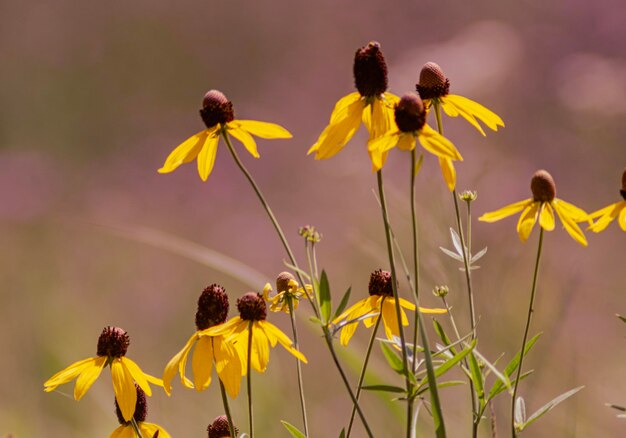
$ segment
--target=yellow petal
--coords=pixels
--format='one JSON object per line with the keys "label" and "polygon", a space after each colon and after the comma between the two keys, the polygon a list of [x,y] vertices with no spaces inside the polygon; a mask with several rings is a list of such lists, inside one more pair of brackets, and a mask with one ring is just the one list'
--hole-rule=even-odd
{"label": "yellow petal", "polygon": [[241,380],[243,374],[241,361],[239,355],[238,350],[220,336],[213,338],[213,348],[216,365],[216,370],[220,379],[223,383],[227,391],[232,398],[236,398],[239,392]]}
{"label": "yellow petal", "polygon": [[107,361],[107,357],[102,356],[94,358],[94,359],[90,366],[84,368],[77,380],[74,391],[74,399],[79,401],[86,392],[98,378],[103,368]]}
{"label": "yellow petal", "polygon": [[236,120],[231,123],[236,124],[244,130],[251,134],[264,139],[281,139],[292,138],[292,134],[288,130],[277,124],[251,120]]}
{"label": "yellow petal", "polygon": [[89,358],[74,363],[55,374],[44,383],[44,391],[47,392],[53,391],[57,387],[74,379],[85,369],[92,366],[97,357]]}
{"label": "yellow petal", "polygon": [[406,151],[410,151],[414,150],[416,143],[416,139],[415,135],[412,134],[414,133],[402,133],[399,137],[399,142],[398,140],[397,147],[401,150]]}
{"label": "yellow petal", "polygon": [[128,435],[127,429],[128,430],[130,429],[132,433],[132,426],[121,425],[115,429],[109,437],[110,438],[133,438],[133,435]]}
{"label": "yellow petal", "polygon": [[196,344],[192,357],[192,368],[194,376],[194,383],[197,391],[203,391],[211,384],[211,375],[213,364],[213,354],[212,337],[200,337],[200,338]]}
{"label": "yellow petal", "polygon": [[497,131],[498,126],[504,127],[504,124],[502,120],[498,115],[476,102],[462,96],[456,95],[449,95],[444,98],[445,103],[453,105],[458,111],[458,113],[474,126],[485,136],[484,132],[482,129],[476,122],[475,118],[477,118],[494,131]]}
{"label": "yellow petal", "polygon": [[317,160],[330,158],[339,152],[352,137],[358,128],[361,122],[361,115],[363,111],[363,102],[358,100],[347,106],[345,113],[345,117],[338,118],[327,126],[320,136],[316,144],[311,147],[308,153],[316,152],[315,159]]}
{"label": "yellow petal", "polygon": [[266,334],[259,324],[262,321],[257,321],[254,323],[253,336],[253,356],[256,356],[252,363],[256,370],[262,373],[266,370],[269,359],[269,341]]}
{"label": "yellow petal", "polygon": [[406,300],[402,298],[399,298],[400,306],[409,310],[414,311],[416,308],[415,304]]}
{"label": "yellow petal", "polygon": [[217,147],[219,139],[219,136],[211,135],[207,137],[205,142],[198,156],[198,160],[197,162],[199,175],[203,181],[206,181],[212,170],[214,165],[217,151]]}
{"label": "yellow petal", "polygon": [[541,227],[547,231],[552,231],[555,226],[555,221],[554,212],[550,204],[551,203],[543,203],[539,217],[539,222]]}
{"label": "yellow petal", "polygon": [[428,151],[440,158],[463,161],[463,158],[452,142],[431,128],[426,124],[419,132],[418,137],[420,144]]}
{"label": "yellow petal", "polygon": [[[126,357],[122,357],[121,360],[122,364],[127,370],[130,374],[133,379],[141,388],[145,392],[147,396],[151,396],[152,394],[151,388],[148,383],[146,376],[140,368],[135,362],[130,359]],[[159,381],[162,387],[162,383],[159,379]]]}
{"label": "yellow petal", "polygon": [[622,203],[622,209],[619,215],[619,217],[618,222],[621,229],[626,232],[626,201],[625,201],[623,202]]}
{"label": "yellow petal", "polygon": [[228,129],[228,133],[239,140],[253,157],[257,158],[261,157],[258,152],[256,143],[252,136],[249,133],[242,129],[236,128]]}
{"label": "yellow petal", "polygon": [[362,120],[370,135],[370,139],[378,138],[386,133],[390,130],[396,128],[395,122],[389,113],[388,109],[380,99],[374,98],[371,104],[365,108],[365,109],[362,113]]}
{"label": "yellow petal", "polygon": [[389,130],[385,135],[375,138],[369,140],[367,144],[368,146],[368,151],[387,151],[393,148],[397,143],[401,134],[398,130]]}
{"label": "yellow petal", "polygon": [[307,358],[299,351],[293,348],[293,344],[287,335],[286,335],[277,327],[265,320],[263,321],[258,321],[258,323],[261,327],[264,332],[267,336],[275,336],[280,344],[290,353],[298,359],[307,364]]}
{"label": "yellow petal", "polygon": [[205,141],[211,130],[206,129],[189,138],[174,149],[167,158],[163,166],[157,171],[160,173],[167,173],[171,172],[183,164],[191,161],[197,157]]}
{"label": "yellow petal", "polygon": [[532,230],[537,219],[538,209],[539,211],[540,203],[538,202],[533,202],[528,206],[526,207],[520,216],[517,226],[517,230],[521,241],[524,242],[527,240]]}
{"label": "yellow petal", "polygon": [[132,377],[128,371],[123,365],[120,359],[116,357],[111,364],[111,373],[115,395],[121,412],[123,417],[126,421],[130,421],[133,416],[137,398],[137,394]]}
{"label": "yellow petal", "polygon": [[439,162],[442,172],[443,177],[450,192],[454,191],[456,184],[456,171],[453,163],[451,159],[445,158],[439,158]]}
{"label": "yellow petal", "polygon": [[[389,299],[383,303],[381,314],[383,319],[383,324],[386,336],[389,340],[393,340],[393,336],[399,336],[399,327],[396,313],[395,309],[395,305],[391,304]],[[406,318],[405,314],[403,318]]]}
{"label": "yellow petal", "polygon": [[447,313],[447,310],[442,308],[429,308],[421,307],[420,305],[419,310],[420,312],[426,314],[443,314]]}
{"label": "yellow petal", "polygon": [[598,218],[596,222],[589,226],[587,229],[597,233],[604,230],[618,215],[622,209],[621,204],[624,204],[626,207],[626,200],[621,202],[615,203],[608,206],[595,212],[591,213],[588,217],[590,220]]}
{"label": "yellow petal", "polygon": [[517,213],[532,204],[533,200],[531,199],[527,199],[506,206],[501,208],[501,209],[483,214],[478,220],[486,222],[493,222],[498,221],[502,219]]}
{"label": "yellow petal", "polygon": [[587,241],[585,237],[583,232],[577,224],[575,218],[579,217],[574,210],[575,217],[571,217],[572,212],[568,208],[564,206],[562,202],[555,202],[556,198],[553,202],[553,206],[556,212],[568,233],[575,241],[579,243],[583,246],[587,246]]}
{"label": "yellow petal", "polygon": [[[153,438],[158,430],[158,438],[171,438],[167,431],[166,431],[161,427],[155,424],[143,422],[140,422],[139,424],[142,435],[145,438]],[[128,428],[132,430],[132,426]]]}
{"label": "yellow petal", "polygon": [[576,206],[572,204],[557,198],[553,202],[554,205],[559,204],[562,211],[566,211],[569,217],[576,222],[580,222],[587,221],[589,216],[585,211]]}
{"label": "yellow petal", "polygon": [[193,388],[193,384],[184,376],[184,372],[186,364],[186,360],[190,350],[197,339],[197,335],[195,332],[189,339],[183,349],[176,354],[168,363],[165,368],[163,375],[163,382],[165,391],[169,396],[171,393],[171,381],[177,372],[180,371],[181,375],[181,381],[184,386]]}
{"label": "yellow petal", "polygon": [[346,112],[348,107],[353,103],[361,100],[361,95],[357,92],[353,92],[343,97],[336,103],[332,112],[329,124],[331,124],[346,117]]}

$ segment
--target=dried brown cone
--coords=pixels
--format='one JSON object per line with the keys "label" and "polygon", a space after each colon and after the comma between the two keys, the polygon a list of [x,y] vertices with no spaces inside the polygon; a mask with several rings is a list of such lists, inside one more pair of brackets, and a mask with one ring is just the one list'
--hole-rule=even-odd
{"label": "dried brown cone", "polygon": [[531,180],[531,189],[533,196],[533,200],[536,202],[550,202],[554,200],[556,196],[556,187],[552,176],[545,170],[538,170],[533,176]]}
{"label": "dried brown cone", "polygon": [[380,269],[373,272],[370,276],[369,286],[368,289],[370,295],[387,296],[393,296],[393,289],[391,273]]}
{"label": "dried brown cone", "polygon": [[217,284],[212,284],[204,289],[199,298],[195,320],[196,326],[198,330],[203,330],[222,323],[226,321],[229,309],[228,297],[224,288]]}
{"label": "dried brown cone", "polygon": [[425,64],[420,72],[419,82],[416,86],[416,89],[422,99],[431,99],[446,96],[449,92],[450,82],[445,76],[440,66],[432,61]]}
{"label": "dried brown cone", "polygon": [[117,358],[125,356],[130,342],[129,337],[126,331],[118,327],[109,326],[104,328],[98,339],[97,348],[97,356],[115,357]]}
{"label": "dried brown cone", "polygon": [[[208,434],[208,438],[230,438],[230,430],[228,420],[224,414],[215,418],[211,424],[207,427]],[[235,434],[236,436],[238,432],[238,428],[234,427]]]}
{"label": "dried brown cone", "polygon": [[255,292],[248,292],[237,300],[237,307],[239,311],[241,319],[251,321],[264,320],[266,319],[267,311],[266,305],[262,295]]}

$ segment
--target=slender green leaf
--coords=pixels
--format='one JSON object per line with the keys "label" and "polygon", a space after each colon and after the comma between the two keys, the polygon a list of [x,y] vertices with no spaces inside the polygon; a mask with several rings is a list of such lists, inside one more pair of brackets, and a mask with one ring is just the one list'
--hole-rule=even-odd
{"label": "slender green leaf", "polygon": [[341,432],[339,436],[339,438],[345,438],[346,432],[345,433],[345,428],[342,428]]}
{"label": "slender green leaf", "polygon": [[523,428],[526,421],[526,411],[525,402],[522,397],[517,397],[515,404],[514,416],[515,430],[521,431]]}
{"label": "slender green leaf", "polygon": [[521,430],[522,430],[540,418],[559,404],[575,394],[585,386],[580,386],[560,395],[547,403],[530,416],[522,425]]}
{"label": "slender green leaf", "polygon": [[624,412],[626,412],[626,407],[620,406],[621,405],[610,404],[606,404],[606,406],[610,407],[617,410]]}
{"label": "slender green leaf", "polygon": [[378,391],[388,392],[399,393],[406,393],[406,389],[404,388],[391,385],[366,385],[361,387],[363,390]]}
{"label": "slender green leaf", "polygon": [[482,373],[478,362],[473,352],[469,354],[469,367],[472,381],[474,384],[475,389],[482,408],[485,403],[484,382]]}
{"label": "slender green leaf", "polygon": [[350,296],[351,292],[351,288],[350,286],[344,294],[341,300],[339,305],[335,311],[334,316],[333,314],[333,319],[337,318],[344,310],[346,308],[349,301]]}
{"label": "slender green leaf", "polygon": [[293,438],[306,438],[306,435],[296,428],[296,427],[289,423],[283,420],[280,421],[283,425],[289,432]]}
{"label": "slender green leaf", "polygon": [[[513,358],[506,366],[503,374],[508,377],[510,377],[519,365],[520,359],[520,352],[518,352]],[[505,385],[505,383],[499,378],[494,384],[491,389],[487,398],[488,400],[492,399],[494,395],[502,391]],[[526,343],[524,350],[524,357],[535,343],[541,335],[543,333],[538,333]]]}
{"label": "slender green leaf", "polygon": [[[434,369],[434,376],[439,377],[444,374],[448,371],[454,366],[458,363],[470,353],[476,344],[476,340],[474,340],[469,346],[449,359],[441,365],[435,368]],[[429,379],[428,374],[422,381],[419,386],[421,387],[425,385]]]}
{"label": "slender green leaf", "polygon": [[622,320],[622,322],[626,323],[626,317],[625,317],[621,315],[617,314],[616,316],[621,320]]}
{"label": "slender green leaf", "polygon": [[387,360],[390,366],[395,372],[399,374],[404,375],[404,368],[402,359],[389,345],[385,343],[380,343],[383,354]]}
{"label": "slender green leaf", "polygon": [[[445,332],[443,328],[439,322],[435,319],[433,317],[433,324],[436,332],[439,336],[442,342],[447,346],[451,345],[451,341]],[[455,354],[457,353],[452,349],[451,348],[452,353]]]}
{"label": "slender green leaf", "polygon": [[509,389],[511,388],[511,384],[510,380],[507,376],[502,373],[481,354],[478,350],[474,349],[473,354],[477,356],[494,375],[504,383],[505,387]]}
{"label": "slender green leaf", "polygon": [[414,176],[417,176],[422,166],[424,158],[424,154],[420,154],[419,158],[416,161],[414,171]]}
{"label": "slender green leaf", "polygon": [[[486,400],[489,401],[502,392],[506,389],[506,385],[501,385],[497,390],[496,392],[493,392],[493,388],[492,390],[489,394]],[[520,382],[530,375],[534,372],[534,370],[530,370],[526,372],[525,372],[520,375]],[[515,382],[515,378],[511,383],[512,386]]]}
{"label": "slender green leaf", "polygon": [[308,319],[312,322],[321,326],[322,326],[326,325],[318,318],[314,316],[312,316]]}
{"label": "slender green leaf", "polygon": [[328,323],[331,313],[331,299],[330,288],[327,276],[325,272],[326,271],[322,271],[320,280],[319,289],[319,293],[320,307],[322,319],[323,323]]}
{"label": "slender green leaf", "polygon": [[[466,384],[467,383],[465,381],[455,380],[452,381],[438,382],[437,385],[438,388],[457,386]],[[417,394],[418,396],[422,394],[427,391],[428,391],[428,387],[424,387],[415,393]]]}

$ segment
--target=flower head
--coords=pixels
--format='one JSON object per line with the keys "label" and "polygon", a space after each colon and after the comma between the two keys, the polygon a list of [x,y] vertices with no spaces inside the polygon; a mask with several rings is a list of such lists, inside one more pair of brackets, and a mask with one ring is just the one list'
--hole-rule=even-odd
{"label": "flower head", "polygon": [[460,153],[450,141],[435,131],[426,124],[426,109],[420,96],[415,93],[406,93],[395,107],[394,112],[395,128],[393,127],[383,135],[368,142],[368,148],[372,161],[374,170],[379,170],[383,167],[389,151],[396,146],[401,150],[409,151],[415,149],[416,140],[428,151],[441,159],[462,160]]}
{"label": "flower head", "polygon": [[49,392],[55,390],[59,385],[67,383],[76,378],[77,379],[74,391],[74,399],[79,401],[97,379],[105,366],[110,365],[113,386],[116,399],[118,400],[123,418],[128,422],[132,418],[137,400],[137,392],[135,388],[135,382],[143,391],[146,395],[151,396],[152,392],[149,383],[163,387],[163,382],[159,379],[144,373],[136,363],[125,356],[130,342],[127,333],[121,328],[108,326],[104,328],[98,340],[97,347],[97,356],[76,362],[54,375],[44,383],[44,391]]}
{"label": "flower head", "polygon": [[[392,125],[393,119],[393,105],[399,101],[397,96],[387,92],[387,68],[380,44],[376,42],[372,42],[356,51],[353,68],[356,91],[340,99],[336,104],[331,116],[329,125],[323,131],[314,145],[309,149],[308,154],[315,152],[315,160],[330,158],[339,152],[354,135],[362,121],[370,134],[370,138],[376,138],[388,131]],[[379,157],[373,157],[370,150],[370,159],[380,161]]]}
{"label": "flower head", "polygon": [[[225,415],[220,415],[214,419],[212,423],[208,426],[207,430],[208,434],[208,438],[230,438],[230,430],[228,420]],[[238,432],[238,428],[235,427],[235,436]]]}
{"label": "flower head", "polygon": [[[207,330],[211,336],[222,335],[230,339],[239,351],[242,362],[243,376],[247,371],[247,361],[251,360],[251,367],[261,373],[265,372],[269,359],[269,346],[275,347],[278,342],[289,352],[303,362],[307,362],[305,356],[300,352],[292,347],[293,343],[282,331],[266,320],[267,312],[265,302],[262,295],[255,292],[248,292],[236,301],[240,315],[232,318],[224,324]],[[251,358],[247,355],[249,341],[251,344]]]}
{"label": "flower head", "polygon": [[[448,116],[453,117],[462,116],[484,136],[486,135],[477,119],[496,132],[499,126],[504,127],[502,119],[496,114],[476,102],[462,96],[449,94],[450,82],[439,65],[433,62],[427,62],[420,71],[419,82],[415,87],[428,109],[434,103],[440,105]],[[450,191],[455,190],[456,180],[456,171],[450,158],[439,157],[440,165],[444,179]]]}
{"label": "flower head", "polygon": [[[135,387],[137,394],[137,400],[133,417],[143,437],[149,437],[170,438],[170,434],[161,427],[155,424],[145,422],[147,414],[147,402],[146,395],[142,389],[136,384]],[[120,425],[108,438],[135,438],[135,432],[131,422],[124,418],[117,400],[115,399],[116,414]]]}
{"label": "flower head", "polygon": [[207,128],[190,137],[173,150],[167,158],[159,173],[170,173],[182,164],[190,162],[197,158],[198,171],[202,180],[206,181],[212,170],[215,162],[219,138],[222,136],[228,141],[227,137],[229,134],[239,140],[253,157],[259,158],[256,143],[252,135],[266,139],[291,138],[291,134],[284,128],[276,124],[250,120],[238,120],[234,118],[233,105],[222,92],[215,90],[210,90],[205,95],[200,115]]}
{"label": "flower head", "polygon": [[[188,388],[194,388],[198,391],[202,391],[208,388],[212,380],[212,371],[214,363],[216,371],[225,388],[233,398],[237,396],[239,392],[242,373],[242,366],[238,351],[233,345],[231,341],[224,336],[210,333],[210,329],[224,323],[227,317],[229,308],[228,297],[224,288],[216,284],[212,284],[204,289],[198,300],[198,306],[195,319],[197,331],[191,336],[184,347],[170,360],[165,369],[163,376],[164,388],[167,394],[171,394],[171,381],[178,371],[182,385]],[[194,380],[192,383],[185,375],[188,355],[195,345],[192,357],[192,367]]]}
{"label": "flower head", "polygon": [[263,298],[270,303],[270,310],[274,312],[282,311],[286,313],[290,312],[290,301],[294,310],[298,308],[299,300],[306,299],[312,296],[312,286],[307,284],[302,289],[291,273],[287,272],[281,272],[276,279],[276,294],[271,297],[272,287],[268,282],[263,289]]}
{"label": "flower head", "polygon": [[[332,321],[341,328],[340,343],[344,346],[348,344],[361,320],[368,329],[374,325],[378,316],[381,315],[386,336],[390,341],[395,336],[399,336],[400,329],[395,308],[395,299],[393,295],[393,281],[390,273],[379,269],[373,272],[370,276],[368,291],[370,296],[354,304]],[[401,309],[401,322],[403,326],[408,326],[408,320],[406,314],[402,308],[415,311],[416,306],[405,299],[399,298]],[[434,314],[446,313],[446,309],[432,309],[420,307],[420,312]]]}
{"label": "flower head", "polygon": [[589,219],[592,220],[596,219],[596,221],[587,229],[597,233],[605,229],[614,219],[618,217],[618,223],[621,229],[626,232],[626,168],[625,168],[622,175],[622,185],[620,193],[622,200],[589,214]]}
{"label": "flower head", "polygon": [[517,230],[521,241],[525,243],[538,219],[541,227],[547,231],[552,231],[555,227],[555,211],[566,230],[572,238],[583,246],[587,245],[586,238],[577,223],[587,220],[587,213],[579,208],[556,197],[556,187],[552,177],[546,170],[538,170],[531,179],[531,191],[534,197],[504,207],[496,211],[483,214],[478,220],[489,222],[497,221],[521,211],[523,211],[518,221]]}

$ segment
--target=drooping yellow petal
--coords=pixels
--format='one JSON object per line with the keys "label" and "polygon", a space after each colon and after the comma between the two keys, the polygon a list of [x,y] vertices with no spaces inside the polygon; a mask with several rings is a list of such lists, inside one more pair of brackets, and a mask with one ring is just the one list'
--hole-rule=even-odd
{"label": "drooping yellow petal", "polygon": [[574,209],[574,217],[571,216],[572,212],[569,208],[565,207],[562,202],[557,202],[556,198],[553,202],[553,206],[562,223],[564,227],[568,233],[575,241],[579,243],[583,246],[587,246],[587,241],[585,236],[583,232],[577,224],[575,218],[578,218],[577,212]]}
{"label": "drooping yellow petal", "polygon": [[[136,363],[127,357],[122,357],[121,359],[122,365],[126,367],[127,370],[130,374],[134,380],[148,396],[152,395],[151,387],[148,383],[147,376],[140,368]],[[159,385],[164,386],[161,380],[155,378]]]}
{"label": "drooping yellow petal", "polygon": [[255,136],[266,139],[283,139],[292,138],[292,134],[288,130],[277,124],[251,120],[236,120],[230,123],[238,125],[242,129]]}
{"label": "drooping yellow petal", "polygon": [[626,201],[624,201],[620,204],[622,204],[622,208],[620,212],[618,222],[621,229],[626,232]]}
{"label": "drooping yellow petal", "polygon": [[198,338],[192,357],[192,367],[195,387],[197,391],[202,391],[208,388],[211,382],[211,375],[213,364],[213,351],[212,338],[207,336]]}
{"label": "drooping yellow petal", "polygon": [[372,164],[373,171],[377,171],[383,168],[387,156],[387,152],[396,145],[400,133],[397,131],[388,131],[388,133],[377,138],[372,139],[368,141],[368,150]]}
{"label": "drooping yellow petal", "polygon": [[539,216],[539,222],[541,227],[547,231],[552,231],[555,227],[555,221],[554,212],[550,204],[551,203],[543,203]]}
{"label": "drooping yellow petal", "polygon": [[398,149],[405,151],[410,151],[414,150],[416,143],[416,136],[411,133],[401,133],[397,145]]}
{"label": "drooping yellow petal", "polygon": [[588,218],[591,220],[598,218],[596,222],[589,226],[588,229],[596,233],[602,231],[619,215],[621,210],[623,209],[622,204],[626,207],[626,201],[622,201],[617,203],[612,204],[604,208],[589,214]]}
{"label": "drooping yellow petal", "polygon": [[443,177],[450,192],[454,191],[456,184],[456,171],[454,166],[453,161],[447,158],[439,158],[439,162],[442,172]]}
{"label": "drooping yellow petal", "polygon": [[308,153],[316,152],[315,159],[318,160],[330,158],[339,152],[353,136],[361,123],[361,115],[363,111],[363,101],[357,100],[347,107],[345,113],[345,117],[338,118],[329,124],[319,137],[317,142],[310,148]]}
{"label": "drooping yellow petal", "polygon": [[399,300],[400,306],[409,310],[414,311],[416,308],[415,304],[402,298],[399,298]]}
{"label": "drooping yellow petal", "polygon": [[585,211],[578,207],[572,204],[557,198],[553,200],[553,205],[559,204],[562,211],[566,211],[569,217],[576,222],[580,222],[587,221],[589,216]]}
{"label": "drooping yellow petal", "polygon": [[427,125],[425,125],[420,131],[418,135],[419,142],[426,150],[440,158],[463,161],[463,158],[452,142],[431,128]]}
{"label": "drooping yellow petal", "polygon": [[130,421],[133,416],[137,398],[137,392],[134,385],[133,379],[126,367],[124,367],[120,359],[121,358],[114,358],[110,365],[113,385],[116,399],[123,417],[126,421]]}
{"label": "drooping yellow petal", "polygon": [[527,240],[536,222],[539,208],[540,206],[540,202],[533,202],[528,206],[526,207],[520,216],[517,226],[517,230],[521,241],[524,242]]}
{"label": "drooping yellow petal", "polygon": [[505,206],[495,211],[486,213],[479,217],[478,221],[491,222],[495,222],[519,212],[531,205],[534,201],[531,199],[528,199]]}
{"label": "drooping yellow petal", "polygon": [[[387,339],[392,340],[394,336],[399,336],[399,328],[397,316],[395,308],[395,304],[392,303],[392,299],[386,299],[382,306],[381,314],[382,314],[384,328]],[[406,316],[402,310],[402,316],[403,320],[406,319]],[[402,325],[409,325],[407,320],[407,324]]]}
{"label": "drooping yellow petal", "polygon": [[81,374],[84,369],[91,367],[97,358],[98,357],[92,357],[74,363],[55,374],[44,383],[44,391],[48,392],[52,391],[62,384],[69,382]]}
{"label": "drooping yellow petal", "polygon": [[238,350],[220,336],[212,337],[213,341],[213,349],[216,365],[216,370],[220,379],[223,383],[227,391],[232,398],[236,398],[239,392],[241,380],[243,374],[242,370],[242,366]]}
{"label": "drooping yellow petal", "polygon": [[211,135],[206,138],[204,145],[199,153],[197,162],[198,170],[200,176],[203,181],[206,181],[212,170],[215,162],[219,137],[218,135]]}
{"label": "drooping yellow petal", "polygon": [[255,158],[259,158],[260,156],[258,152],[256,142],[250,134],[244,130],[239,128],[234,127],[228,130],[229,135],[230,134],[241,142],[249,153]]}
{"label": "drooping yellow petal", "polygon": [[[148,423],[144,422],[140,422],[139,427],[143,437],[146,438],[150,438],[154,437],[158,430],[158,438],[172,438],[163,428],[156,424]],[[132,426],[128,428],[132,430]]]}
{"label": "drooping yellow petal", "polygon": [[293,343],[290,338],[286,335],[277,327],[265,320],[256,322],[260,328],[261,328],[268,338],[271,336],[276,338],[279,343],[290,353],[298,359],[307,364],[307,358],[299,351],[293,348]]}
{"label": "drooping yellow petal", "polygon": [[388,109],[380,99],[374,98],[370,105],[366,106],[364,111],[362,113],[362,120],[370,135],[370,139],[375,139],[385,134],[395,126],[395,125]]}
{"label": "drooping yellow petal", "polygon": [[348,107],[354,103],[361,100],[361,95],[357,92],[353,92],[339,99],[335,105],[331,114],[329,125],[339,120],[343,119],[346,115],[346,111],[348,111]]}
{"label": "drooping yellow petal", "polygon": [[444,105],[444,110],[449,116],[446,106],[454,106],[458,113],[474,126],[484,135],[485,134],[481,127],[477,123],[475,119],[477,118],[492,130],[497,132],[498,126],[504,127],[504,123],[498,115],[476,102],[462,96],[456,95],[448,95],[443,99]]}
{"label": "drooping yellow petal", "polygon": [[133,429],[131,425],[121,425],[115,429],[109,437],[110,438],[134,438],[134,433]]}
{"label": "drooping yellow petal", "polygon": [[168,363],[165,368],[163,375],[163,386],[167,394],[170,395],[172,387],[171,385],[171,381],[178,371],[181,377],[181,383],[186,387],[193,388],[193,385],[191,381],[185,377],[185,372],[186,362],[189,352],[194,344],[198,337],[197,333],[194,333],[189,339],[186,344]]}
{"label": "drooping yellow petal", "polygon": [[74,399],[79,401],[86,392],[98,378],[103,368],[107,361],[107,356],[99,356],[101,357],[96,357],[90,365],[84,368],[77,380],[74,390]]}
{"label": "drooping yellow petal", "polygon": [[263,329],[259,325],[260,321],[255,321],[253,331],[252,344],[253,358],[253,368],[262,373],[266,370],[269,359],[269,341]]}
{"label": "drooping yellow petal", "polygon": [[212,128],[211,130],[206,129],[194,135],[186,140],[174,149],[167,158],[163,166],[157,171],[160,173],[167,173],[171,172],[183,164],[191,161],[197,157],[208,136],[214,132],[216,128]]}
{"label": "drooping yellow petal", "polygon": [[245,328],[247,324],[246,321],[242,320],[240,316],[236,316],[222,324],[217,325],[204,330],[197,333],[201,336],[214,336],[219,335],[228,336],[236,332],[239,333]]}
{"label": "drooping yellow petal", "polygon": [[420,305],[419,310],[420,312],[424,314],[443,314],[447,313],[447,310],[442,308],[429,308],[421,307]]}

